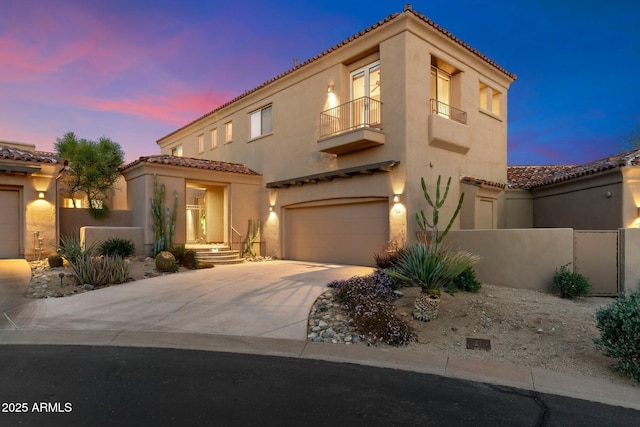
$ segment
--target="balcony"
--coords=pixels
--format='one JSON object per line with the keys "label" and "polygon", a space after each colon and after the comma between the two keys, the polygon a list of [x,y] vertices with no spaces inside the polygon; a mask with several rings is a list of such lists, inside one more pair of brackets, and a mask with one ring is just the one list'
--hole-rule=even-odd
{"label": "balcony", "polygon": [[385,141],[385,136],[380,127],[381,121],[381,105],[380,101],[367,97],[363,97],[322,112],[320,116],[320,134],[318,142],[319,151],[330,153],[338,155],[383,145]]}
{"label": "balcony", "polygon": [[446,104],[435,99],[430,99],[431,109],[430,113],[435,114],[441,116],[446,117],[459,123],[466,125],[467,121],[467,113],[463,111]]}
{"label": "balcony", "polygon": [[431,111],[428,122],[428,137],[429,145],[450,151],[462,154],[466,154],[470,148],[470,130],[466,123],[466,112],[465,112],[433,99],[431,101]]}

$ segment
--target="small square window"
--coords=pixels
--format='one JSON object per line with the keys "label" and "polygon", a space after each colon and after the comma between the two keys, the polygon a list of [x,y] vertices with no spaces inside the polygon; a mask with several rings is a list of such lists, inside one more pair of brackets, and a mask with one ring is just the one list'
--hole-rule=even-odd
{"label": "small square window", "polygon": [[502,93],[499,91],[483,83],[480,83],[479,90],[479,107],[484,110],[490,111],[492,113],[497,115],[501,115]]}
{"label": "small square window", "polygon": [[182,157],[183,153],[183,149],[182,145],[178,145],[180,146],[173,147],[171,150],[171,155],[173,156]]}

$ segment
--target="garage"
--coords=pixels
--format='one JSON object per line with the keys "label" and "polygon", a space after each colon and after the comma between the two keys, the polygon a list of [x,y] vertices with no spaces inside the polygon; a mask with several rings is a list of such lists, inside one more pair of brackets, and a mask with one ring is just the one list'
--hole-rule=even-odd
{"label": "garage", "polygon": [[361,202],[326,201],[319,205],[286,208],[285,215],[284,241],[285,245],[285,259],[297,260],[357,265],[374,265],[374,253],[381,251],[389,241],[389,205],[387,199]]}
{"label": "garage", "polygon": [[18,258],[20,251],[20,203],[19,191],[15,190],[0,190],[0,258]]}

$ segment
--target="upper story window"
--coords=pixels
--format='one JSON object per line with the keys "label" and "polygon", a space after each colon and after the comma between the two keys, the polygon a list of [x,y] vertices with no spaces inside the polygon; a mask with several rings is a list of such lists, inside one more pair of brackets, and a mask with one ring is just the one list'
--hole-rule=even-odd
{"label": "upper story window", "polygon": [[467,113],[457,108],[453,107],[454,104],[460,104],[461,80],[461,72],[451,65],[437,58],[432,57],[432,64],[430,72],[430,84],[431,100],[430,113],[445,117],[466,125]]}
{"label": "upper story window", "polygon": [[499,91],[481,82],[479,88],[479,97],[480,103],[479,107],[484,110],[489,111],[494,114],[501,115],[502,93]]}
{"label": "upper story window", "polygon": [[199,136],[198,134],[198,153],[203,153],[204,151],[204,134],[200,134]]}
{"label": "upper story window", "polygon": [[173,156],[182,157],[183,155],[183,146],[181,145],[174,147],[171,150],[171,155]]}
{"label": "upper story window", "polygon": [[215,128],[210,131],[211,133],[211,144],[210,148],[213,149],[217,147],[217,128]]}
{"label": "upper story window", "polygon": [[231,121],[225,123],[225,143],[229,143],[232,142],[233,136],[233,126]]}
{"label": "upper story window", "polygon": [[272,106],[270,105],[259,110],[255,111],[250,114],[250,136],[252,139],[272,132]]}

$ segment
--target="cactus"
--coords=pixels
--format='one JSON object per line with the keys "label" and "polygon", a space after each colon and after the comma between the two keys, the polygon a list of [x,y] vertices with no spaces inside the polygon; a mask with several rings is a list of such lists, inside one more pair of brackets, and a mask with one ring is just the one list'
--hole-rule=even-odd
{"label": "cactus", "polygon": [[176,260],[174,256],[171,252],[167,251],[161,251],[155,258],[156,269],[160,271],[169,272],[173,272],[177,271],[177,265]]}
{"label": "cactus", "polygon": [[48,263],[51,268],[62,267],[63,265],[63,259],[60,255],[56,254],[55,254],[48,256]]}
{"label": "cactus", "polygon": [[447,226],[443,232],[439,233],[438,227],[439,217],[439,209],[443,206],[448,194],[450,187],[451,177],[448,179],[444,195],[440,198],[440,190],[441,176],[438,176],[436,188],[436,195],[435,202],[432,200],[427,190],[424,178],[420,178],[425,199],[433,211],[431,224],[427,219],[422,209],[419,216],[416,212],[416,219],[421,230],[426,237],[429,243],[435,242],[436,246],[440,244],[450,229],[462,206],[465,193],[461,193],[457,207]]}
{"label": "cactus", "polygon": [[158,186],[156,173],[154,173],[153,183],[154,187],[154,195],[151,199],[151,211],[153,222],[153,228],[155,233],[155,237],[152,249],[152,256],[154,257],[162,251],[170,249],[173,245],[173,239],[175,231],[175,224],[177,215],[178,201],[178,196],[177,191],[174,191],[174,201],[173,212],[168,208],[164,209],[165,195],[165,184]]}
{"label": "cactus", "polygon": [[259,235],[260,229],[260,221],[259,219],[254,223],[250,218],[248,221],[248,227],[247,236],[245,242],[245,249],[244,253],[249,255],[251,257],[255,257],[256,253],[253,250],[253,245],[256,241]]}

